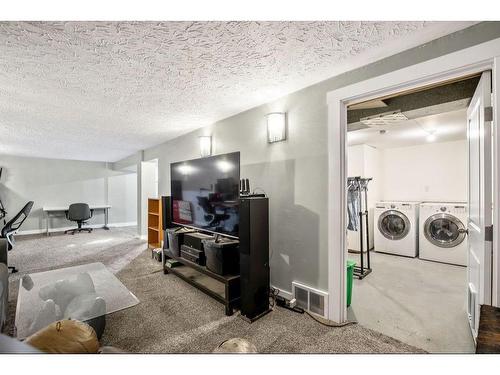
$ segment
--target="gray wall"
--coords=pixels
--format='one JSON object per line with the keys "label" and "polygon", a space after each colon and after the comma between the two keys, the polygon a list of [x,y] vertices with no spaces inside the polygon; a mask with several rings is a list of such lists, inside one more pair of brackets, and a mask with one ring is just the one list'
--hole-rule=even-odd
{"label": "gray wall", "polygon": [[[159,159],[159,194],[170,194],[169,166],[171,162],[199,157],[198,135],[213,134],[215,153],[241,151],[241,176],[250,178],[253,188],[259,187],[266,191],[270,199],[271,274],[272,284],[289,292],[293,280],[327,291],[327,117],[326,94],[332,90],[496,38],[500,37],[500,23],[487,22],[479,24],[418,47],[335,77],[299,91],[274,102],[250,110],[144,151],[142,160]],[[276,144],[267,144],[265,114],[275,111],[288,112],[288,141]],[[126,164],[137,158],[133,156],[115,165]]]}
{"label": "gray wall", "polygon": [[[136,190],[136,173],[111,170],[107,163],[8,156],[0,154],[0,167],[3,167],[3,174],[0,183],[0,196],[8,213],[7,220],[17,213],[27,201],[31,200],[35,202],[32,212],[22,227],[22,231],[31,231],[45,228],[45,220],[42,210],[42,206],[63,206],[76,202],[87,202],[91,204],[109,204],[114,207],[110,210],[109,223],[117,223],[136,222],[137,209]],[[62,228],[74,225],[63,217],[51,219],[51,228]],[[91,219],[90,224],[100,224],[104,222],[104,213],[95,211],[95,216]]]}

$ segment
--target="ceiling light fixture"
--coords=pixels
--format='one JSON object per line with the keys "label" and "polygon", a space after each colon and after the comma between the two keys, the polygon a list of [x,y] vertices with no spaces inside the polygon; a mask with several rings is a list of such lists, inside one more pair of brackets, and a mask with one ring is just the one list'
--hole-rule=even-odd
{"label": "ceiling light fixture", "polygon": [[436,133],[436,129],[432,129],[428,130],[423,126],[422,125],[419,120],[415,118],[414,120],[422,129],[427,135],[426,136],[426,141],[428,142],[432,142],[436,141],[437,138]]}

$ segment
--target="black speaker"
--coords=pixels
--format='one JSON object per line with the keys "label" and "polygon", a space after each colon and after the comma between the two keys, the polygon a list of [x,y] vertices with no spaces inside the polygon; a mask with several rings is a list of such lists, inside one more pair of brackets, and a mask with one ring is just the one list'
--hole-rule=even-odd
{"label": "black speaker", "polygon": [[241,315],[252,321],[256,319],[269,311],[269,293],[270,279],[269,256],[269,203],[268,198],[264,197],[240,198],[239,215],[240,215],[239,228],[240,252],[241,311]]}
{"label": "black speaker", "polygon": [[169,228],[173,228],[172,219],[171,200],[171,196],[163,196],[161,197],[162,207],[162,226],[164,231]]}

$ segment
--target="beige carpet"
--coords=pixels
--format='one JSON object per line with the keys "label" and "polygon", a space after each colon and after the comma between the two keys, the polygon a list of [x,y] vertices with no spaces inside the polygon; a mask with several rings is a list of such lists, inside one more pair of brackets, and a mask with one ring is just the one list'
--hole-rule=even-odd
{"label": "beige carpet", "polygon": [[18,268],[20,272],[9,275],[9,312],[5,329],[5,333],[13,335],[19,280],[22,276],[26,274],[97,262],[103,263],[111,272],[116,273],[144,251],[147,247],[146,241],[136,238],[137,227],[121,227],[108,230],[96,229],[91,234],[83,232],[73,235],[65,235],[61,233],[57,233],[50,236],[41,235],[17,236],[15,248],[9,252],[9,264]]}
{"label": "beige carpet", "polygon": [[224,316],[224,306],[172,274],[164,275],[160,263],[151,259],[150,251],[145,251],[116,275],[142,302],[135,306],[108,316],[106,330],[102,339],[103,345],[113,345],[129,352],[146,353],[209,353],[223,341],[235,337],[241,337],[251,341],[261,353],[417,353],[423,351],[386,336],[358,325],[353,325],[341,328],[330,328],[317,323],[308,316],[295,313],[279,307],[251,325],[238,317],[238,313],[230,317]]}
{"label": "beige carpet", "polygon": [[209,353],[223,341],[233,337],[242,337],[252,341],[261,353],[414,353],[423,351],[359,325],[336,328],[325,327],[309,317],[278,308],[253,324],[249,324],[238,317],[236,312],[232,317],[226,317],[222,305],[174,275],[164,275],[160,263],[152,260],[150,251],[145,249],[145,242],[135,238],[135,229],[114,229],[110,231],[98,230],[91,234],[83,233],[72,236],[55,235],[47,238],[43,236],[20,237],[15,250],[10,253],[10,261],[20,269],[20,274],[11,275],[9,295],[10,308],[7,334],[13,332],[18,280],[22,274],[94,262],[103,262],[141,301],[138,305],[107,316],[107,325],[102,341],[102,345],[112,345],[132,353]]}
{"label": "beige carpet", "polygon": [[115,273],[129,263],[136,256],[146,249],[146,241],[137,238],[137,227],[121,227],[108,230],[100,229],[94,229],[92,233],[79,233],[72,235],[61,233],[55,233],[48,236],[42,235],[16,236],[16,247],[9,253],[9,265],[16,266],[19,272],[10,276],[10,281],[17,280],[25,274],[89,263],[100,262],[106,265],[111,271]]}

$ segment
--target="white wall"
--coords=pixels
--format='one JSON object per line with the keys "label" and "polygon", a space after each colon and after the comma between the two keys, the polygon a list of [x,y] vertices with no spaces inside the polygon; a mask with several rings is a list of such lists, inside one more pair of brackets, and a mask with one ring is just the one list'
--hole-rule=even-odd
{"label": "white wall", "polygon": [[[46,221],[42,210],[42,206],[64,206],[77,202],[86,202],[97,205],[110,203],[114,207],[110,210],[109,223],[133,223],[137,221],[133,210],[137,203],[135,196],[135,173],[115,171],[109,169],[107,163],[23,157],[0,155],[0,167],[4,167],[2,178],[0,182],[0,196],[8,213],[7,219],[12,218],[30,199],[35,202],[31,214],[23,225],[22,231],[31,231],[44,230]],[[63,217],[51,218],[51,229],[62,228],[75,225]],[[96,211],[89,224],[104,224],[104,213]]]}
{"label": "white wall", "polygon": [[148,231],[147,227],[148,215],[148,198],[158,198],[158,185],[157,181],[158,173],[158,163],[150,161],[151,162],[142,162],[141,171],[141,229],[141,236],[147,236]]}
{"label": "white wall", "polygon": [[112,206],[112,208],[109,212],[109,219],[110,223],[136,223],[137,219],[137,173],[128,173],[126,174],[111,176],[108,179],[108,204]]}
{"label": "white wall", "polygon": [[431,143],[409,147],[383,149],[381,153],[382,164],[382,180],[381,199],[395,201],[427,201],[448,202],[467,201],[467,159],[466,155],[467,145],[466,140],[441,143]]}
{"label": "white wall", "polygon": [[[466,201],[467,177],[466,140],[437,143],[429,143],[415,146],[378,149],[368,145],[357,145],[348,147],[348,176],[372,177],[373,179],[369,184],[368,196],[370,247],[373,247],[374,229],[374,208],[377,201],[418,201],[459,202]],[[348,248],[359,252],[359,232],[348,231]]]}

